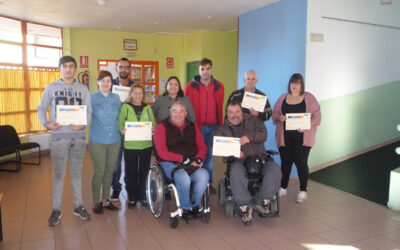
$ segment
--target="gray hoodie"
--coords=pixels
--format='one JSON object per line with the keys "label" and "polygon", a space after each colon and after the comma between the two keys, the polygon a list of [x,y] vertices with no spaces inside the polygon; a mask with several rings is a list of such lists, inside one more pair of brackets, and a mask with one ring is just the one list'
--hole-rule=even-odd
{"label": "gray hoodie", "polygon": [[[48,123],[52,122],[56,122],[56,105],[87,105],[87,121],[89,125],[91,117],[92,112],[90,94],[88,88],[84,85],[80,83],[75,79],[73,84],[67,84],[62,81],[62,79],[57,79],[57,81],[52,83],[48,84],[45,89],[40,102],[37,109],[39,119],[42,125],[46,127]],[[85,138],[85,130],[75,131],[68,127],[70,126],[61,126],[59,130],[55,131],[50,131],[52,138]],[[47,110],[50,106],[50,120],[48,120],[47,114]]]}

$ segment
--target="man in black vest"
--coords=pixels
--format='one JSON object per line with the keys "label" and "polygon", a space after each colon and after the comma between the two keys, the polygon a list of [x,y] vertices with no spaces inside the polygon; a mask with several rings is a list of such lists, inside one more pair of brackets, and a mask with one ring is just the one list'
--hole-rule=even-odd
{"label": "man in black vest", "polygon": [[[183,216],[187,216],[193,212],[201,211],[201,200],[203,195],[207,188],[209,177],[208,171],[203,168],[203,162],[206,156],[207,148],[202,137],[201,133],[195,124],[186,118],[187,113],[185,107],[181,102],[177,101],[170,108],[170,114],[168,118],[160,122],[157,126],[154,133],[154,143],[158,159],[167,177],[174,180],[179,197],[180,204],[183,209]],[[194,205],[190,197],[190,187],[192,182],[193,184],[193,191]],[[177,167],[177,162],[190,167],[185,169]]]}

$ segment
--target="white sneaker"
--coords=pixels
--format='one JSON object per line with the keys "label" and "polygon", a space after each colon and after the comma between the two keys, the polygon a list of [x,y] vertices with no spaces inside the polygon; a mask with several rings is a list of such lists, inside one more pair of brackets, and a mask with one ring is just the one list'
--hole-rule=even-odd
{"label": "white sneaker", "polygon": [[296,201],[297,202],[301,203],[307,200],[307,192],[305,191],[300,191],[298,194]]}
{"label": "white sneaker", "polygon": [[279,196],[281,197],[287,195],[287,189],[285,189],[281,187],[279,191]]}

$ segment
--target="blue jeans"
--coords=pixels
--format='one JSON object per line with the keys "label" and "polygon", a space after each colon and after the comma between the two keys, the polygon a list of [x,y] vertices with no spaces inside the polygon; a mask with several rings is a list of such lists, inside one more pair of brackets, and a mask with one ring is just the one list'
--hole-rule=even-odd
{"label": "blue jeans", "polygon": [[210,186],[213,182],[213,176],[214,162],[214,158],[212,154],[212,150],[213,138],[215,132],[217,128],[217,124],[213,124],[215,125],[202,125],[201,130],[202,136],[207,147],[207,152],[206,159],[205,159],[203,167],[208,171],[209,175],[209,180]]}
{"label": "blue jeans", "polygon": [[[118,154],[116,163],[114,169],[112,183],[112,189],[119,192],[122,190],[122,186],[120,182],[121,173],[121,169],[122,159],[124,147],[124,138],[122,138],[121,143]],[[125,174],[124,181],[126,185],[127,179]]]}
{"label": "blue jeans", "polygon": [[[185,170],[181,169],[175,172],[174,177],[174,182],[176,186],[179,197],[180,204],[181,208],[186,209],[190,209],[194,206],[196,206],[200,204],[203,195],[206,190],[209,177],[208,172],[204,168],[200,168],[189,176]],[[160,164],[163,169],[165,173],[167,178],[172,179],[171,176],[172,170],[177,166],[172,162],[161,162]],[[193,191],[194,203],[193,205],[190,196],[190,188],[192,182],[193,184]]]}

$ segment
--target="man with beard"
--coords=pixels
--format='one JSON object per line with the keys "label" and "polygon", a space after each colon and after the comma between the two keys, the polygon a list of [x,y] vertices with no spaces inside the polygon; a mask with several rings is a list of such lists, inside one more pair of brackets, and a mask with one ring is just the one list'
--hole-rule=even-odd
{"label": "man with beard", "polygon": [[[261,185],[258,192],[255,197],[255,204],[253,203],[251,194],[248,189],[248,175],[247,171],[248,163],[247,159],[261,158],[265,152],[264,142],[267,140],[267,130],[263,121],[255,116],[244,113],[239,103],[234,101],[228,103],[226,107],[226,119],[223,125],[219,126],[215,133],[215,136],[235,137],[240,139],[240,158],[230,157],[230,183],[234,200],[240,209],[244,225],[248,226],[252,224],[253,220],[252,213],[253,207],[263,216],[267,216],[271,211],[270,204],[271,200],[280,188],[281,173],[280,168],[274,161],[270,160],[265,161],[260,170],[262,177]],[[228,158],[224,158],[224,161],[228,161]]]}
{"label": "man with beard", "polygon": [[[135,83],[131,79],[130,81],[129,76],[131,72],[131,65],[130,61],[126,58],[121,58],[118,62],[116,70],[117,70],[118,76],[117,78],[113,80],[113,85],[120,86],[129,87]],[[118,155],[116,164],[114,170],[112,183],[112,187],[113,191],[111,196],[110,199],[112,201],[118,201],[119,199],[119,195],[122,189],[122,185],[119,181],[121,176],[121,165],[123,154],[124,137],[122,137],[121,146]]]}

